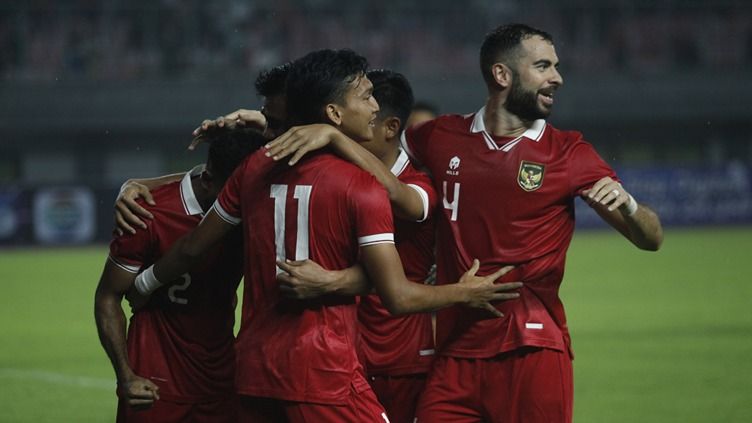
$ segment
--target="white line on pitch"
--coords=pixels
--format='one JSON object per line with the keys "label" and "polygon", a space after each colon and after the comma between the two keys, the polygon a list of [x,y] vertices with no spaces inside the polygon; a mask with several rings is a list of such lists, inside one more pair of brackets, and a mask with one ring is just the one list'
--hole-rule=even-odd
{"label": "white line on pitch", "polygon": [[114,390],[116,386],[115,381],[110,379],[68,375],[61,373],[52,372],[41,370],[27,369],[0,368],[0,379],[9,379],[34,380],[52,384],[72,386],[84,388],[88,388]]}

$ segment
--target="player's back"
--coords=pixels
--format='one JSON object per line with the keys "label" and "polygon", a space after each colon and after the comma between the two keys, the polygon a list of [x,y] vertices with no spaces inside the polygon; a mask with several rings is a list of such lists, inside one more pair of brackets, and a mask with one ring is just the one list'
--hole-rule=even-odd
{"label": "player's back", "polygon": [[372,176],[331,154],[319,153],[311,156],[294,167],[279,167],[265,178],[265,182],[241,194],[246,248],[246,282],[243,323],[238,338],[238,388],[241,393],[297,401],[342,403],[352,385],[366,385],[355,352],[356,332],[356,299],[331,296],[311,301],[290,300],[281,297],[276,279],[276,259],[302,260],[310,258],[330,270],[347,268],[356,263],[359,246],[393,240],[391,210],[385,191]]}
{"label": "player's back", "polygon": [[[153,379],[160,387],[160,393],[165,399],[177,401],[202,401],[230,394],[233,389],[234,362],[233,337],[235,291],[240,280],[242,257],[238,250],[241,239],[233,234],[200,262],[175,285],[158,289],[145,307],[133,315],[128,330],[128,351],[132,366],[137,374]],[[162,256],[174,242],[197,226],[202,218],[202,210],[191,187],[191,178],[188,174],[182,181],[161,186],[152,192],[156,205],[144,205],[155,217],[147,221],[147,229],[117,237],[111,244],[109,257],[122,268],[135,272],[152,264]]]}

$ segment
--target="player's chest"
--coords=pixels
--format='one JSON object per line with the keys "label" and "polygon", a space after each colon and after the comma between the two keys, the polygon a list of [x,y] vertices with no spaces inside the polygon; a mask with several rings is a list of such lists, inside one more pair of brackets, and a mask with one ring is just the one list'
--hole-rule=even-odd
{"label": "player's chest", "polygon": [[569,189],[566,182],[568,169],[564,156],[546,144],[529,140],[524,140],[508,151],[492,150],[485,145],[473,140],[461,143],[445,143],[433,146],[429,166],[437,189],[440,193],[448,188],[461,187],[470,194],[482,198],[486,196],[527,197],[534,195],[560,195],[562,190]]}

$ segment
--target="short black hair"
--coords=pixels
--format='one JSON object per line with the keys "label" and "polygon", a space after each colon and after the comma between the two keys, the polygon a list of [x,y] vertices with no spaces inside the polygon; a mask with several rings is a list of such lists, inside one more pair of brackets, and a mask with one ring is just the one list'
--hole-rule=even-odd
{"label": "short black hair", "polygon": [[382,119],[386,117],[395,116],[400,119],[400,131],[402,130],[412,110],[414,102],[413,90],[404,75],[390,70],[382,69],[368,71],[366,75],[373,84],[373,95],[377,101],[380,107],[379,118]]}
{"label": "short black hair", "polygon": [[517,60],[521,42],[534,36],[540,36],[545,40],[553,43],[553,39],[551,35],[543,31],[531,27],[524,24],[510,24],[497,27],[486,35],[480,50],[480,65],[482,74],[484,79],[488,85],[492,85],[494,80],[491,68],[493,64],[501,62],[511,65]]}
{"label": "short black hair", "polygon": [[417,111],[421,110],[426,111],[434,115],[439,115],[439,109],[437,105],[428,101],[422,100],[420,101],[416,101],[413,106],[412,111]]}
{"label": "short black hair", "polygon": [[262,70],[258,75],[255,81],[255,88],[258,96],[267,97],[284,94],[288,74],[291,66],[291,62],[288,62],[266,70]]}
{"label": "short black hair", "polygon": [[244,160],[246,156],[254,152],[269,141],[263,137],[262,133],[255,129],[242,128],[229,131],[219,131],[207,137],[206,141],[209,143],[209,147],[207,163],[211,164],[211,172],[214,178],[224,181],[230,176],[238,165]]}
{"label": "short black hair", "polygon": [[365,74],[368,64],[365,58],[348,49],[335,50],[329,49],[325,49],[312,52],[294,61],[288,74],[286,91],[288,120],[291,124],[296,125],[319,123],[324,120],[324,105],[332,103],[342,104],[348,84],[360,76]]}

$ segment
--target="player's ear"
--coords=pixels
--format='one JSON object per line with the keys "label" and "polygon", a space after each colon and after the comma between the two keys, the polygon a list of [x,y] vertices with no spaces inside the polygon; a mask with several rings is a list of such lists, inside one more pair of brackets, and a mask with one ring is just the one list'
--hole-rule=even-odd
{"label": "player's ear", "polygon": [[491,70],[494,79],[496,83],[499,87],[503,89],[511,86],[513,75],[511,68],[507,65],[503,63],[494,63]]}
{"label": "player's ear", "polygon": [[387,118],[384,122],[385,134],[386,139],[391,139],[396,138],[399,134],[401,124],[401,120],[398,117],[395,116]]}
{"label": "player's ear", "polygon": [[325,114],[327,119],[336,126],[340,126],[342,122],[342,112],[339,106],[333,103],[331,103],[326,105],[325,110]]}

